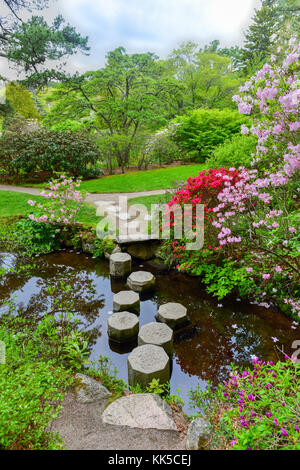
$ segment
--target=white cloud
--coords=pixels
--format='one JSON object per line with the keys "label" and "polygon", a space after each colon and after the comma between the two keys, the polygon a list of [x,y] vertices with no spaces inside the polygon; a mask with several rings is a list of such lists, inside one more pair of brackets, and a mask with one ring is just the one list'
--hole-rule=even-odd
{"label": "white cloud", "polygon": [[57,14],[61,13],[68,22],[75,26],[82,35],[90,37],[91,52],[89,57],[78,55],[71,58],[69,62],[73,70],[91,69],[103,66],[107,52],[121,45],[125,46],[129,52],[140,52],[149,51],[157,53],[160,57],[165,57],[180,41],[193,40],[203,46],[214,39],[219,39],[224,47],[243,43],[243,32],[247,27],[253,14],[254,8],[260,6],[260,0],[56,0],[43,15],[50,20]]}
{"label": "white cloud", "polygon": [[220,39],[222,44],[226,46],[242,43],[242,31],[248,26],[255,7],[260,4],[260,0],[141,0],[74,0],[64,0],[63,7],[65,15],[69,17],[72,23],[80,24],[84,34],[89,35],[94,51],[89,62],[103,60],[105,53],[119,45],[124,45],[130,51],[144,51],[149,50],[165,57],[178,42],[191,39],[203,45],[214,39]]}

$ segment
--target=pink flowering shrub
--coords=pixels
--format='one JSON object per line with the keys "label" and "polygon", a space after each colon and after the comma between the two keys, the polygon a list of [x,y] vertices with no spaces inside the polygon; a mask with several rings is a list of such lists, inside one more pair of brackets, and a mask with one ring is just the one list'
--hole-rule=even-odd
{"label": "pink flowering shrub", "polygon": [[[255,115],[256,121],[250,130],[243,125],[242,133],[250,132],[258,138],[256,156],[252,163],[255,168],[248,170],[240,168],[241,179],[235,184],[225,183],[225,187],[218,195],[219,203],[214,209],[217,219],[213,223],[219,230],[220,245],[225,246],[240,236],[242,245],[246,246],[249,251],[248,263],[254,268],[257,277],[264,285],[273,280],[275,276],[280,277],[282,283],[287,283],[287,291],[291,292],[299,274],[299,241],[296,228],[297,192],[297,181],[300,165],[300,118],[299,113],[300,93],[299,68],[300,46],[291,41],[282,65],[267,64],[241,88],[242,96],[235,96],[234,99],[238,104],[240,112]],[[299,312],[299,306],[293,297],[286,298],[284,303],[292,305],[294,313]]]}
{"label": "pink flowering shrub", "polygon": [[[233,97],[242,113],[251,115],[254,124],[249,128],[242,124],[242,133],[246,135],[251,133],[257,140],[256,152],[251,164],[253,169],[240,168],[230,168],[228,174],[222,176],[222,183],[214,195],[218,202],[208,206],[211,210],[205,210],[210,224],[205,223],[205,246],[201,253],[185,253],[177,249],[183,244],[175,244],[178,261],[177,267],[181,270],[204,276],[204,282],[210,285],[210,292],[217,292],[219,298],[234,290],[234,286],[240,284],[227,267],[229,261],[232,269],[240,273],[242,281],[248,287],[242,291],[256,303],[268,307],[272,304],[277,304],[297,318],[300,311],[298,299],[299,295],[299,237],[297,230],[298,189],[297,185],[300,165],[300,117],[299,113],[300,93],[299,68],[300,45],[291,40],[289,48],[281,64],[277,64],[275,60],[270,64],[265,64],[240,90],[241,94]],[[194,185],[195,191],[190,194],[190,182],[181,190],[179,202],[207,203],[207,198],[202,195],[202,185]],[[212,236],[218,239],[219,251],[211,241]],[[171,203],[177,203],[176,196]]]}
{"label": "pink flowering shrub", "polygon": [[241,370],[233,366],[229,379],[214,393],[210,388],[204,393],[197,390],[192,391],[190,395],[193,401],[200,407],[205,409],[206,415],[211,421],[214,429],[210,445],[213,449],[221,440],[223,448],[235,450],[300,450],[300,407],[299,396],[300,374],[300,364],[286,357],[286,362],[265,362],[253,357],[253,368]]}
{"label": "pink flowering shrub", "polygon": [[41,222],[46,224],[61,225],[70,225],[76,223],[76,215],[80,210],[83,204],[84,198],[84,194],[79,189],[81,181],[68,178],[63,174],[59,179],[54,179],[49,183],[50,191],[42,191],[40,196],[44,196],[46,200],[45,204],[40,204],[33,200],[29,200],[28,203],[35,208],[35,213],[29,214],[29,219],[36,222]]}

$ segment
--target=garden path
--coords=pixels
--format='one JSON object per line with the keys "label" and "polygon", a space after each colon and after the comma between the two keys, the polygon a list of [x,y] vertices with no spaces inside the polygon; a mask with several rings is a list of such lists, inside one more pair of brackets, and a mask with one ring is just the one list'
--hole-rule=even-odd
{"label": "garden path", "polygon": [[[119,196],[125,196],[129,198],[141,197],[155,195],[164,194],[170,190],[161,190],[143,191],[139,192],[119,193],[87,193],[85,201],[91,203],[98,205],[102,201],[107,201],[118,202]],[[24,187],[18,186],[6,185],[0,184],[0,191],[11,191],[30,194],[31,195],[39,195],[41,191],[39,188]]]}

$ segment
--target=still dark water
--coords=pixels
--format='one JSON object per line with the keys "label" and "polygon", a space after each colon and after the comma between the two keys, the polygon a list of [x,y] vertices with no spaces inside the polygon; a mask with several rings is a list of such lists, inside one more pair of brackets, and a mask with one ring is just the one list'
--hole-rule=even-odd
{"label": "still dark water", "polygon": [[[134,270],[148,270],[157,276],[157,288],[152,298],[141,300],[140,326],[155,320],[155,315],[160,305],[167,302],[179,302],[187,307],[190,320],[189,326],[175,334],[173,364],[171,380],[171,393],[180,388],[179,394],[185,401],[185,411],[189,410],[188,391],[198,385],[204,390],[208,380],[216,385],[227,378],[230,364],[234,362],[241,365],[251,364],[251,354],[265,360],[279,360],[271,336],[279,338],[279,346],[283,345],[286,353],[291,354],[293,341],[300,338],[300,328],[293,329],[292,321],[279,312],[236,301],[219,302],[206,293],[198,278],[194,278],[175,272],[163,272],[146,263],[135,264]],[[22,272],[18,273],[10,273],[0,280],[0,315],[7,308],[2,301],[13,299],[25,317],[40,317],[47,312],[54,312],[53,296],[57,301],[66,302],[71,298],[75,301],[74,309],[78,312],[79,327],[91,331],[90,358],[94,360],[100,355],[109,357],[119,372],[118,376],[127,381],[127,362],[128,350],[121,351],[109,342],[107,335],[107,319],[112,312],[113,294],[126,289],[126,284],[110,280],[107,261],[98,260],[70,251],[61,251],[54,254],[38,257],[34,259],[31,271],[34,275]],[[9,253],[0,253],[0,266],[16,266],[22,261],[17,255]],[[61,287],[61,281],[73,287],[68,295]],[[49,286],[56,286],[55,296],[48,293]]]}

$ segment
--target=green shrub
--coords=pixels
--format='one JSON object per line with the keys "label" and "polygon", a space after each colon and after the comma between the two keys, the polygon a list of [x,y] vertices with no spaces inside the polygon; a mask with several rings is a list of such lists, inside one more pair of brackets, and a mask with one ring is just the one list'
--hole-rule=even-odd
{"label": "green shrub", "polygon": [[[0,339],[5,345],[5,353],[4,364],[0,364],[0,449],[33,450],[40,450],[58,449],[62,447],[61,438],[47,430],[50,421],[56,418],[61,407],[61,403],[67,389],[73,382],[72,373],[82,370],[84,361],[88,355],[85,334],[76,330],[77,320],[70,311],[72,307],[71,303],[61,301],[57,296],[58,286],[49,286],[48,290],[54,300],[54,311],[58,312],[57,317],[49,313],[44,316],[42,320],[31,318],[30,323],[26,317],[20,314],[12,301],[4,302],[5,310],[1,312]],[[60,289],[71,291],[71,286],[61,283]],[[31,267],[23,266],[23,270]]]}
{"label": "green shrub", "polygon": [[28,255],[33,254],[48,253],[57,249],[60,247],[59,239],[60,235],[60,230],[57,226],[34,221],[33,221],[28,218],[25,218],[14,224],[15,233],[14,234],[15,244],[25,250]]}
{"label": "green shrub", "polygon": [[234,135],[240,133],[242,124],[250,124],[250,119],[246,116],[242,116],[236,111],[226,109],[222,110],[212,109],[197,109],[185,116],[176,119],[175,131],[173,135],[174,140],[179,144],[183,151],[187,151],[190,157],[198,161],[203,161],[212,154],[213,150],[219,145],[224,143],[228,139]]}
{"label": "green shrub", "polygon": [[66,172],[76,176],[86,173],[88,165],[95,165],[99,157],[99,153],[98,146],[86,132],[65,132],[49,130],[44,128],[39,128],[23,132],[6,132],[0,140],[0,167],[5,170],[11,175],[20,174],[25,174],[35,171]]}
{"label": "green shrub", "polygon": [[4,342],[6,350],[6,363],[0,366],[0,449],[52,449],[61,447],[61,442],[58,436],[46,431],[46,427],[52,419],[56,417],[61,407],[60,404],[63,399],[66,388],[71,383],[70,374],[67,369],[57,363],[54,359],[41,357],[39,351],[39,345],[24,327],[22,332],[10,331],[1,325],[0,330],[0,340]]}
{"label": "green shrub", "polygon": [[224,143],[220,145],[213,151],[213,155],[208,159],[207,163],[212,167],[217,167],[221,166],[238,168],[239,166],[243,166],[250,169],[250,164],[253,158],[252,158],[251,154],[255,154],[256,148],[256,144],[257,140],[255,137],[236,134],[229,140],[225,141]]}

